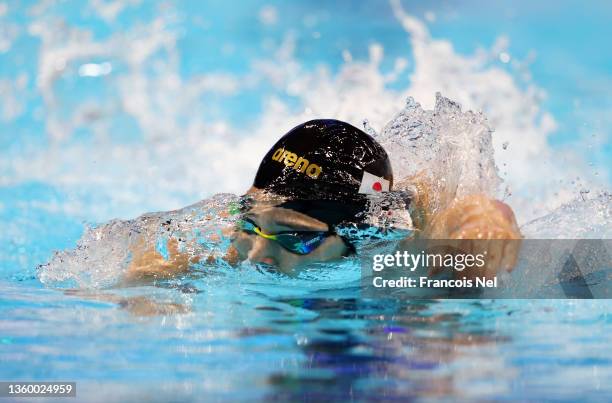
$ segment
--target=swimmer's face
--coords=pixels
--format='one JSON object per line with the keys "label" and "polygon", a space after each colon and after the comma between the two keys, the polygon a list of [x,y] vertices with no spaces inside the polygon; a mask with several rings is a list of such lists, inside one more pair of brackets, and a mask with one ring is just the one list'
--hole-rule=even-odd
{"label": "swimmer's face", "polygon": [[[242,231],[237,231],[233,244],[241,260],[248,260],[254,263],[259,263],[274,266],[284,273],[291,274],[296,273],[300,267],[311,263],[332,261],[338,259],[347,254],[349,248],[338,235],[329,235],[310,253],[303,255],[292,253],[276,241],[268,239],[259,235]],[[270,206],[256,206],[243,216],[254,223],[263,233],[272,234],[289,231],[306,231],[325,232],[329,230],[328,225],[314,218],[295,211],[283,208]]]}

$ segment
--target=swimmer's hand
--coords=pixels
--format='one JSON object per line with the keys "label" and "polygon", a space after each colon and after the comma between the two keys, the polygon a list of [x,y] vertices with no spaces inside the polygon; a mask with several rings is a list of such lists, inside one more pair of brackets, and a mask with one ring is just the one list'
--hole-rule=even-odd
{"label": "swimmer's hand", "polygon": [[178,240],[171,238],[167,241],[168,259],[166,259],[157,251],[153,245],[147,245],[145,241],[141,240],[131,248],[132,258],[124,278],[124,282],[130,284],[141,282],[147,280],[159,280],[172,278],[188,272],[190,265],[198,263],[200,259],[198,256],[193,256],[179,251]]}
{"label": "swimmer's hand", "polygon": [[[448,207],[434,215],[431,220],[425,228],[423,237],[430,239],[450,239],[459,240],[460,249],[465,253],[484,254],[486,265],[482,270],[466,270],[462,272],[456,272],[457,276],[470,278],[485,276],[490,279],[503,270],[510,272],[516,264],[520,245],[521,235],[514,214],[508,205],[497,200],[491,199],[484,195],[472,195],[452,201]],[[486,240],[496,240],[490,243]],[[432,274],[436,274],[435,270]]]}

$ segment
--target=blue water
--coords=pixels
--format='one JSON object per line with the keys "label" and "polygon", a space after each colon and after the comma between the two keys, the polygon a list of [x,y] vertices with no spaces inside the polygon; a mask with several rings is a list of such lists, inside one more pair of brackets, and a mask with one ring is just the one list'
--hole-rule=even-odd
{"label": "blue water", "polygon": [[[609,347],[611,325],[608,301],[548,301],[544,300],[470,301],[423,301],[407,302],[362,299],[354,288],[319,290],[320,282],[305,284],[286,284],[267,277],[267,284],[229,274],[216,274],[202,279],[179,282],[183,290],[155,287],[108,291],[116,295],[145,297],[158,303],[157,314],[136,308],[136,302],[113,303],[66,295],[60,291],[43,289],[33,280],[2,284],[2,337],[0,341],[3,379],[76,380],[80,399],[87,401],[127,400],[131,396],[154,401],[176,400],[255,399],[291,401],[301,399],[368,400],[382,398],[462,399],[466,400],[599,401],[611,393],[609,382],[612,364]],[[169,303],[187,305],[188,313],[170,313]]]}
{"label": "blue water", "polygon": [[[520,300],[478,301],[405,301],[362,299],[356,271],[321,274],[319,279],[292,279],[259,272],[215,270],[152,286],[71,292],[41,285],[35,267],[50,260],[53,251],[74,247],[87,224],[181,207],[221,191],[242,192],[249,184],[258,155],[236,154],[245,157],[242,166],[223,153],[256,132],[264,146],[296,122],[303,108],[324,107],[327,94],[313,100],[291,90],[299,77],[315,77],[324,68],[333,87],[349,60],[367,63],[374,42],[385,48],[378,71],[367,75],[366,93],[383,97],[410,88],[415,59],[409,37],[386,2],[243,2],[238,8],[226,2],[144,2],[125,5],[114,17],[96,10],[94,4],[70,1],[45,4],[0,2],[0,324],[0,380],[75,380],[80,401],[151,400],[296,400],[305,398],[341,400],[403,399],[434,400],[606,401],[612,397],[612,325],[609,301]],[[457,55],[471,59],[479,47],[490,49],[500,35],[510,42],[490,64],[515,78],[511,87],[523,92],[532,85],[547,93],[541,101],[529,105],[553,117],[557,126],[544,138],[553,162],[571,149],[570,172],[559,187],[569,193],[585,189],[581,179],[591,173],[600,186],[610,187],[610,71],[609,47],[611,8],[609,2],[514,2],[510,4],[424,2],[402,1],[405,10],[426,23],[432,37],[452,43]],[[273,60],[296,77],[278,82],[257,70],[261,60]],[[407,59],[407,69],[379,91],[375,80],[392,71],[398,57]],[[79,75],[83,64],[112,63],[112,73],[98,76]],[[217,73],[209,83],[230,86],[188,94],[199,77]],[[512,61],[529,59],[534,54],[526,80]],[[275,59],[284,41],[293,42],[292,57]],[[129,59],[152,43],[154,51],[141,60]],[[343,102],[356,109],[368,99],[347,97]],[[521,128],[541,134],[537,118]],[[472,83],[458,76],[455,88],[471,88]],[[288,116],[266,123],[272,110]],[[278,130],[268,137],[256,131],[262,127]],[[320,112],[330,116],[340,112],[333,106]],[[402,106],[380,113],[388,119]],[[53,69],[43,63],[42,56],[49,55]],[[510,106],[497,112],[515,114]],[[45,74],[55,72],[52,80],[44,81]],[[122,53],[132,42],[140,45]],[[511,62],[500,61],[505,51]],[[67,49],[80,49],[73,57]]]}

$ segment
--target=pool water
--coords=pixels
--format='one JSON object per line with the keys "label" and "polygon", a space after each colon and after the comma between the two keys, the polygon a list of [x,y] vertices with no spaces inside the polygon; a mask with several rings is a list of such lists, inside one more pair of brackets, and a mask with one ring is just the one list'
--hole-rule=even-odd
{"label": "pool water", "polygon": [[[76,381],[78,401],[292,401],[299,400],[362,401],[378,400],[455,401],[612,401],[612,325],[610,300],[405,300],[367,298],[362,294],[359,265],[350,261],[291,277],[245,265],[233,269],[222,263],[200,267],[182,278],[135,287],[119,287],[129,244],[124,220],[104,239],[95,237],[97,226],[117,217],[127,220],[147,212],[175,210],[221,192],[239,194],[249,187],[260,158],[282,133],[310,118],[336,117],[368,130],[388,150],[397,179],[424,170],[442,179],[441,193],[457,197],[479,191],[511,204],[525,235],[534,239],[612,238],[610,183],[609,59],[610,7],[606,2],[571,3],[519,1],[512,5],[465,1],[462,6],[436,2],[285,2],[253,0],[237,8],[231,2],[0,1],[0,380]],[[192,227],[204,238],[217,230]]]}
{"label": "pool water", "polygon": [[[235,268],[219,262],[194,267],[189,275],[148,285],[121,287],[118,282],[124,267],[120,259],[130,242],[128,229],[143,229],[142,222],[171,221],[175,232],[198,227],[214,234],[213,226],[226,221],[211,214],[236,199],[231,195],[221,195],[175,212],[150,214],[141,219],[112,223],[87,230],[77,248],[61,253],[36,270],[21,270],[19,264],[8,264],[0,283],[0,340],[0,378],[10,380],[76,380],[79,401],[211,401],[379,400],[441,400],[598,401],[612,394],[612,349],[612,324],[609,300],[490,300],[414,300],[366,297],[362,286],[359,260],[348,259],[334,264],[311,267],[294,278],[245,263]],[[539,225],[547,229],[554,216],[548,216],[523,228],[536,234]],[[75,223],[60,230],[68,232]]]}
{"label": "pool water", "polygon": [[34,279],[0,283],[2,380],[76,380],[79,401],[146,400],[150,401],[273,400],[290,401],[306,399],[328,400],[421,399],[465,400],[598,401],[612,394],[612,352],[610,348],[612,326],[608,300],[477,300],[403,301],[360,298],[359,286],[324,288],[326,280],[292,281],[263,274],[211,273],[196,279],[183,279],[172,284],[99,292],[114,295],[111,303],[98,296],[72,294],[43,287]]}

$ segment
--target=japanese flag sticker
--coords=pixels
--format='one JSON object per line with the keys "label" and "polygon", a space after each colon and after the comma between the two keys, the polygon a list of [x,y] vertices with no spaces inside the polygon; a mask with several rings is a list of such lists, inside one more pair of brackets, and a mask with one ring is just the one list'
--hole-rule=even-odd
{"label": "japanese flag sticker", "polygon": [[388,192],[390,183],[389,181],[371,174],[366,171],[364,171],[359,190],[359,194],[377,194],[383,192]]}

